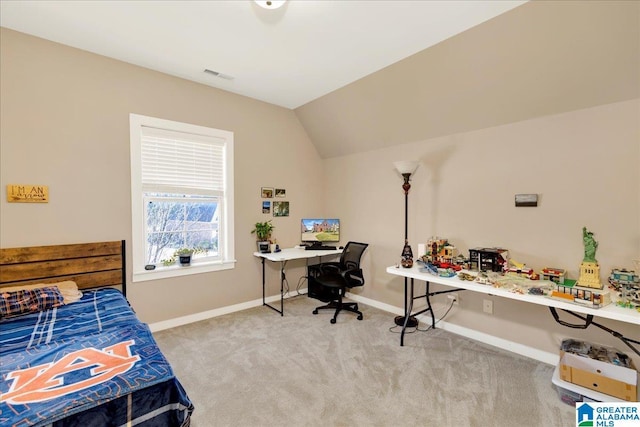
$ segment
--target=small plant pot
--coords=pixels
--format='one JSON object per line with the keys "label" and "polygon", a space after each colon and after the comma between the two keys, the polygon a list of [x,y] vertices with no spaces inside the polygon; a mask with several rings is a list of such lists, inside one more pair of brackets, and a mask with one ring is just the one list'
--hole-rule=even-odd
{"label": "small plant pot", "polygon": [[181,266],[186,266],[190,265],[192,255],[179,255],[179,262]]}
{"label": "small plant pot", "polygon": [[257,242],[258,252],[263,253],[269,253],[270,251],[270,242],[268,241],[259,241]]}

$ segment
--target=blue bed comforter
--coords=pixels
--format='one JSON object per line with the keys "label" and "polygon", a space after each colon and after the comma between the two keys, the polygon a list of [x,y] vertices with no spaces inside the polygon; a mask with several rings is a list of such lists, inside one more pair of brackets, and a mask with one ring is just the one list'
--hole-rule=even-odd
{"label": "blue bed comforter", "polygon": [[157,346],[147,325],[139,321],[120,292],[113,289],[85,292],[81,301],[45,311],[0,321],[0,424],[10,426],[54,425],[111,426],[131,425],[150,426],[188,426],[193,406],[165,358]]}

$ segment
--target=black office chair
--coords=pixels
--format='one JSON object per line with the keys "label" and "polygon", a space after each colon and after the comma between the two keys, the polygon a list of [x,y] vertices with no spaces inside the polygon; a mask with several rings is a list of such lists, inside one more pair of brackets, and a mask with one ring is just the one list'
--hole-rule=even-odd
{"label": "black office chair", "polygon": [[313,315],[318,314],[318,310],[330,309],[335,311],[334,315],[330,322],[334,324],[339,313],[343,310],[349,311],[358,314],[357,320],[363,320],[363,315],[358,309],[358,304],[353,302],[343,303],[343,298],[347,289],[359,286],[363,286],[365,282],[360,264],[361,257],[369,244],[356,242],[348,242],[344,248],[339,262],[328,262],[317,265],[314,271],[316,272],[311,280],[315,280],[318,285],[326,290],[325,295],[331,295],[331,301],[326,305],[318,307],[313,310]]}

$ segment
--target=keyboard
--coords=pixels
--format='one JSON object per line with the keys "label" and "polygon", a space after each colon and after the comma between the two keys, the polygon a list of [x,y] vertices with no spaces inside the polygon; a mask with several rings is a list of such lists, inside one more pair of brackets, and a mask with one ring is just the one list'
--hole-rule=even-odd
{"label": "keyboard", "polygon": [[305,250],[336,250],[336,247],[334,246],[322,245],[311,245],[309,246],[305,246]]}

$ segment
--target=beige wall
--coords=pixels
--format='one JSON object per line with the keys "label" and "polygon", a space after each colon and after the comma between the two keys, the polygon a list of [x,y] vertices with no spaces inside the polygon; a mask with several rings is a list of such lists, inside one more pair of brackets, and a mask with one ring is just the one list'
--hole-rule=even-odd
{"label": "beige wall", "polygon": [[[3,28],[1,33],[0,104],[0,182],[2,189],[0,224],[0,246],[10,247],[126,239],[130,250],[131,236],[129,141],[129,114],[134,113],[228,130],[235,133],[235,223],[237,268],[230,271],[140,283],[129,283],[128,297],[141,318],[147,322],[155,322],[254,300],[261,298],[260,264],[251,254],[255,249],[255,236],[250,234],[254,223],[271,217],[261,213],[260,186],[286,188],[292,216],[274,219],[276,237],[282,245],[295,245],[300,239],[299,219],[302,215],[321,215],[322,161],[292,111],[15,32]],[[51,198],[48,204],[6,203],[6,184],[48,184]],[[270,269],[274,294],[278,288],[275,269]]]}
{"label": "beige wall", "polygon": [[[402,307],[404,281],[386,274],[385,267],[398,263],[404,236],[404,196],[401,176],[393,169],[393,160],[419,159],[422,164],[413,176],[409,199],[409,240],[417,256],[417,244],[434,235],[448,238],[461,252],[467,254],[469,248],[499,246],[509,249],[513,258],[536,269],[553,266],[567,269],[570,278],[577,278],[583,254],[582,227],[587,225],[599,242],[597,256],[604,279],[613,267],[634,268],[632,260],[640,258],[640,98],[577,111],[351,155],[325,160],[329,209],[341,218],[349,238],[371,243],[366,260],[367,285],[360,290],[362,296]],[[623,344],[592,328],[585,334],[555,325],[548,309],[495,298],[493,317],[482,313],[482,296],[461,292],[461,302],[445,320],[452,323],[553,353],[564,336],[584,337],[619,347]],[[514,195],[519,193],[539,193],[539,207],[514,208]],[[637,339],[638,327],[603,321]],[[440,309],[445,306],[445,297],[440,296]]]}
{"label": "beige wall", "polygon": [[[402,304],[402,281],[385,274],[385,267],[397,262],[402,247],[404,207],[400,176],[392,169],[392,160],[419,158],[423,163],[414,176],[409,203],[409,234],[413,247],[435,234],[448,238],[464,252],[470,247],[501,245],[511,250],[514,258],[533,267],[560,266],[575,276],[582,254],[580,229],[588,225],[600,242],[598,257],[605,273],[613,266],[631,266],[631,259],[640,257],[640,129],[640,101],[636,99],[444,136],[409,140],[401,145],[321,160],[292,111],[3,29],[1,34],[0,103],[0,246],[7,247],[123,239],[131,242],[128,116],[130,112],[228,130],[235,132],[236,250],[238,269],[183,278],[129,284],[129,298],[144,322],[158,322],[260,298],[260,264],[252,257],[254,238],[249,232],[255,222],[269,218],[260,214],[260,186],[284,187],[291,205],[291,217],[275,219],[277,240],[286,247],[299,242],[299,217],[322,214],[342,218],[343,241],[358,240],[371,243],[363,261],[368,280],[361,295],[399,308]],[[446,319],[452,323],[554,353],[562,336],[577,336],[621,346],[601,332],[581,333],[556,326],[546,309],[496,299],[494,316],[481,313],[481,297],[462,293],[462,302]],[[5,185],[11,183],[50,185],[50,204],[6,204]],[[538,208],[514,208],[515,193],[540,193]],[[298,266],[287,275],[293,288],[303,269]],[[602,322],[629,334],[631,327],[612,322]],[[269,268],[270,283],[277,283],[277,269]]]}

